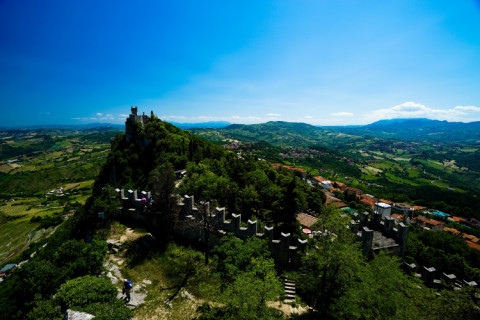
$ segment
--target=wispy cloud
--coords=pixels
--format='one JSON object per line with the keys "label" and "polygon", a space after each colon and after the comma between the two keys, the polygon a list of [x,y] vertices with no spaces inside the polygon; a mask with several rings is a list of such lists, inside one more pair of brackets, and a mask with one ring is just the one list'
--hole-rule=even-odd
{"label": "wispy cloud", "polygon": [[[113,121],[115,122],[125,118],[120,118],[121,114],[117,119],[111,114],[104,114],[99,112],[95,114],[95,116],[75,117],[70,118],[74,120],[79,120],[84,122],[89,121],[87,122],[96,121]],[[125,116],[127,116],[128,115],[123,115]]]}
{"label": "wispy cloud", "polygon": [[354,114],[350,112],[335,112],[330,114],[333,116],[342,117],[344,117],[353,116]]}
{"label": "wispy cloud", "polygon": [[480,107],[472,106],[457,106],[452,109],[456,110],[471,111],[480,111]]}
{"label": "wispy cloud", "polygon": [[272,117],[280,117],[281,115],[282,114],[274,113],[270,113],[266,114],[267,116]]}

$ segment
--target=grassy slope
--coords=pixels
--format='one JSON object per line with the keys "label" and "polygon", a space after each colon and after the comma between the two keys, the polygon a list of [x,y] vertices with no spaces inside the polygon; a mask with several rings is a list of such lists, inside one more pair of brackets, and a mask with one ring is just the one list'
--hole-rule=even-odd
{"label": "grassy slope", "polygon": [[[96,135],[68,131],[63,138],[54,137],[58,140],[50,146],[49,150],[43,150],[45,138],[38,139],[35,135],[20,132],[12,136],[7,136],[11,152],[15,150],[22,152],[26,150],[31,154],[22,157],[20,162],[10,164],[4,163],[0,165],[0,172],[5,175],[0,175],[0,192],[5,199],[15,198],[16,202],[1,202],[0,207],[0,262],[3,263],[16,257],[32,242],[50,234],[54,228],[44,229],[39,229],[40,224],[29,222],[33,216],[46,216],[62,214],[64,202],[72,202],[84,203],[91,193],[94,179],[109,149],[109,136],[103,133]],[[66,192],[71,193],[61,198],[51,198],[46,204],[44,194],[58,186],[63,186]],[[74,151],[62,149],[76,144],[78,148]],[[41,208],[36,206],[42,204]]]}

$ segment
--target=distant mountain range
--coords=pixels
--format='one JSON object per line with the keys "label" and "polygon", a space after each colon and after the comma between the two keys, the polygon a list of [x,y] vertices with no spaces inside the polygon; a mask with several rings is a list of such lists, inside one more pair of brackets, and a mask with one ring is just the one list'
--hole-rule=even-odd
{"label": "distant mountain range", "polygon": [[397,139],[406,141],[427,142],[459,143],[464,144],[480,144],[480,121],[467,123],[459,122],[452,122],[426,119],[424,118],[416,118],[414,119],[399,119],[381,120],[365,126],[357,126],[353,127],[349,126],[321,127],[322,128],[353,135],[368,136],[372,136],[384,138]]}
{"label": "distant mountain range", "polygon": [[[199,123],[184,123],[170,122],[181,129],[222,129],[246,137],[250,137],[267,141],[277,141],[278,145],[282,145],[282,139],[288,139],[284,142],[290,145],[301,137],[301,141],[310,140],[318,140],[332,133],[342,133],[354,136],[368,136],[408,141],[436,143],[434,142],[469,144],[480,144],[480,121],[467,123],[433,120],[422,118],[414,119],[399,119],[381,120],[368,125],[344,126],[315,126],[304,123],[298,123],[279,121],[248,125],[242,124],[234,124],[224,121],[215,121]],[[0,127],[0,130],[13,130],[24,129],[28,130],[45,129],[90,130],[96,128],[105,130],[124,129],[124,124],[97,123],[80,125],[42,125],[22,127]]]}
{"label": "distant mountain range", "polygon": [[212,128],[214,129],[227,127],[228,126],[232,124],[230,122],[222,121],[209,121],[211,122],[193,123],[183,123],[169,122],[172,124],[182,129],[189,129],[208,128]]}

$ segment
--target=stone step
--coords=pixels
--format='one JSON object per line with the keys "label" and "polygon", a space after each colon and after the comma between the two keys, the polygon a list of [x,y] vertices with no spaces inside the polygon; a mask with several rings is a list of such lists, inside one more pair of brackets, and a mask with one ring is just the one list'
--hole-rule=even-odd
{"label": "stone step", "polygon": [[287,284],[287,283],[283,286],[287,287],[291,287],[295,288],[296,287],[295,284]]}
{"label": "stone step", "polygon": [[295,295],[295,291],[287,290],[285,290],[285,293],[288,295]]}
{"label": "stone step", "polygon": [[286,294],[286,299],[294,299],[295,301],[295,295],[293,294]]}

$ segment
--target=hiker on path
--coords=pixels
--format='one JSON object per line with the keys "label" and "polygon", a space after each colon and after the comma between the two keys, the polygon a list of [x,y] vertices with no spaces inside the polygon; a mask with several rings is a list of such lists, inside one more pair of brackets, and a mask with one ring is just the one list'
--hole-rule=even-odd
{"label": "hiker on path", "polygon": [[122,293],[126,295],[125,301],[128,303],[130,300],[131,299],[130,292],[131,289],[133,284],[132,283],[131,281],[127,281],[126,278],[124,281]]}

